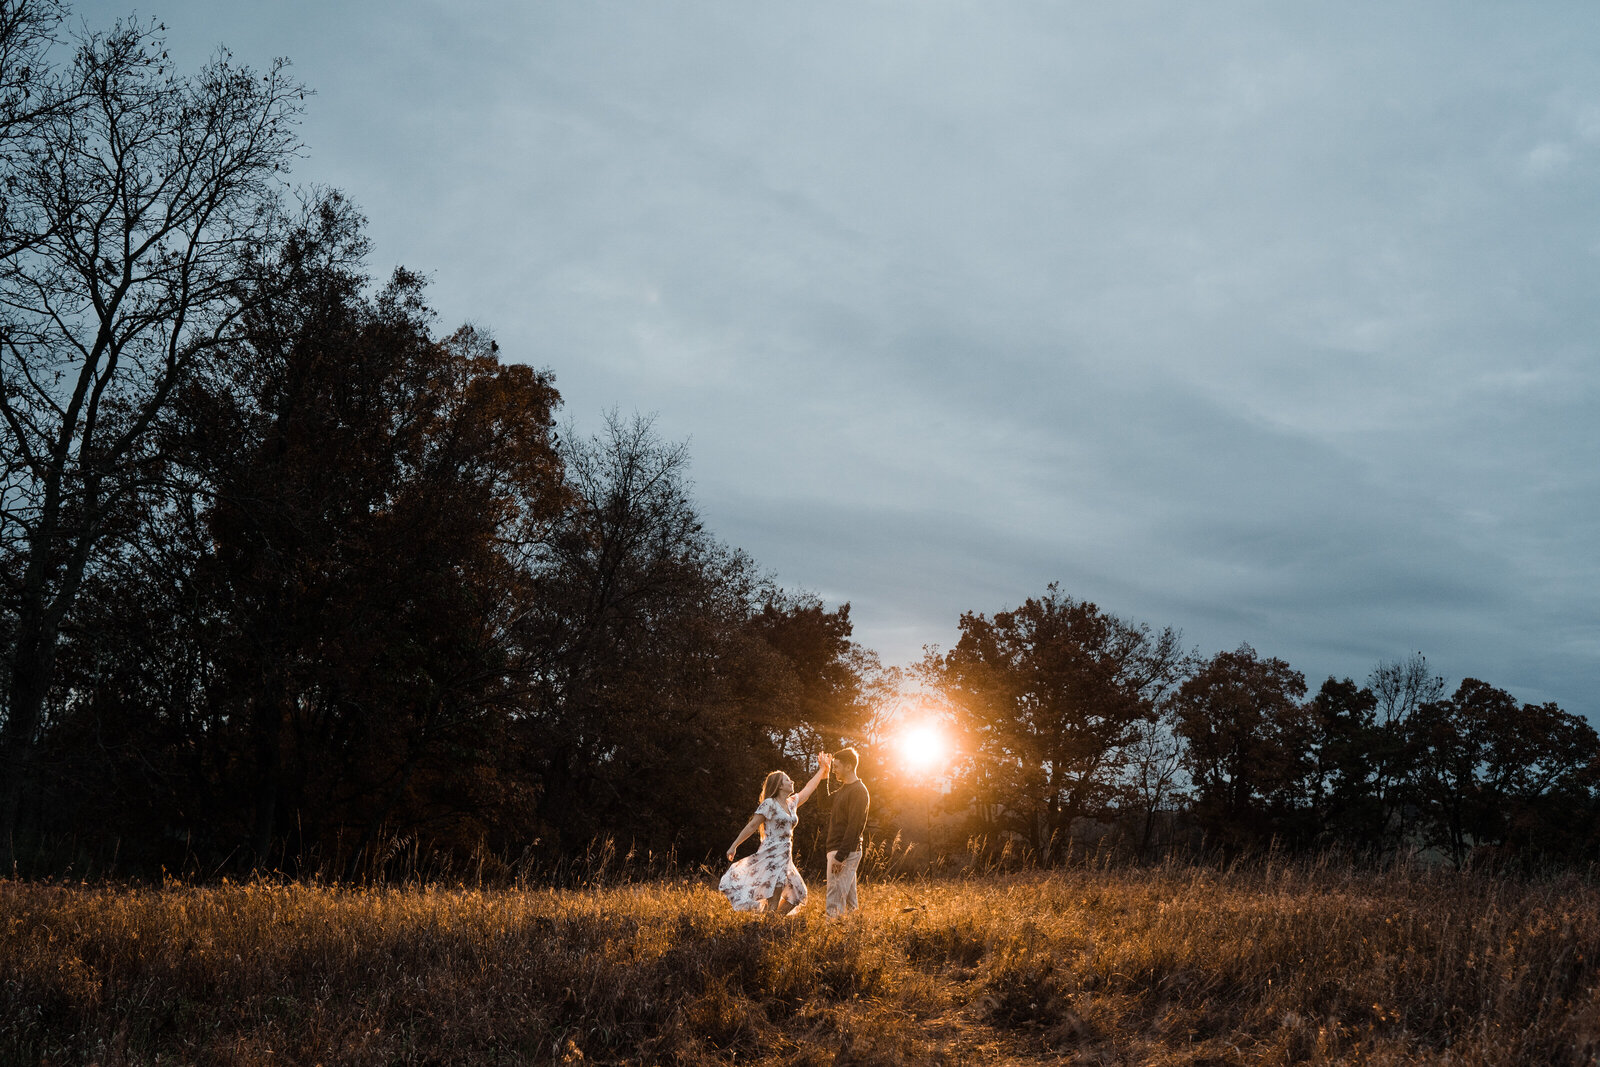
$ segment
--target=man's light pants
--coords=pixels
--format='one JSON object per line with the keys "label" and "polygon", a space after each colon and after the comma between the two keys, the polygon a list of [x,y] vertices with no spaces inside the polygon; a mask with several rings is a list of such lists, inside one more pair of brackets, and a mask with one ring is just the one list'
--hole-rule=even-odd
{"label": "man's light pants", "polygon": [[827,855],[828,869],[826,889],[827,913],[828,917],[837,917],[859,907],[857,896],[857,869],[863,854],[858,849],[842,859],[842,871],[835,875],[834,870],[837,853],[831,850]]}

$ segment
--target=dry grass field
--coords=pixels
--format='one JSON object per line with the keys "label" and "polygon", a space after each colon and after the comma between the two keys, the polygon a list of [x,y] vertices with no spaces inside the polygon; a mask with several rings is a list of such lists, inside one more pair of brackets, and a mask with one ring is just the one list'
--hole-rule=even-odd
{"label": "dry grass field", "polygon": [[1404,869],[1381,873],[1271,864],[1249,869],[1087,870],[863,885],[863,912],[837,923],[814,912],[775,922],[730,913],[706,879],[573,890],[438,888],[355,889],[269,884],[149,888],[0,882],[0,1063],[445,1064],[544,1063],[990,1064],[1051,1062],[1150,1064],[1341,1063],[1594,1064],[1600,1045],[1600,887],[1581,878],[1519,881]]}

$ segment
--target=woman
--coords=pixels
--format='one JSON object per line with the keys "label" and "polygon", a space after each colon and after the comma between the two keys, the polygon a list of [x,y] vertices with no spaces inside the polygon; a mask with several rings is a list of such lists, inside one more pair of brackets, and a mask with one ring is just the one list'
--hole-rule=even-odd
{"label": "woman", "polygon": [[737,911],[763,911],[771,917],[787,914],[800,906],[808,896],[805,883],[792,859],[792,840],[800,806],[808,800],[828,772],[828,755],[821,754],[817,772],[799,793],[795,793],[793,780],[783,771],[772,771],[764,780],[757,809],[726,853],[728,861],[734,861],[738,846],[749,836],[759,829],[762,840],[757,852],[732,864],[719,883],[719,888]]}

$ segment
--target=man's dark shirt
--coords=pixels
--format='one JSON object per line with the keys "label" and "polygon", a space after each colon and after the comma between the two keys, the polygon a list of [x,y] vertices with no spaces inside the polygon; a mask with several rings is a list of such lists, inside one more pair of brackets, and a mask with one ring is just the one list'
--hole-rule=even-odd
{"label": "man's dark shirt", "polygon": [[852,853],[860,850],[870,802],[870,796],[863,782],[858,779],[833,793],[830,819],[825,852],[837,852],[837,858],[842,860]]}

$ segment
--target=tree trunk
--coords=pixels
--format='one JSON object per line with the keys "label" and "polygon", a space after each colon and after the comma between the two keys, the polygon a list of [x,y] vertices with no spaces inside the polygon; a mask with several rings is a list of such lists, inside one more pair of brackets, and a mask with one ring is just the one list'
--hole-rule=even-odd
{"label": "tree trunk", "polygon": [[255,737],[258,773],[255,818],[250,847],[252,870],[266,870],[276,823],[282,772],[282,715],[284,687],[275,678],[260,698],[255,710]]}
{"label": "tree trunk", "polygon": [[1142,824],[1139,852],[1140,859],[1146,861],[1149,857],[1149,848],[1153,834],[1156,811],[1155,802],[1146,807]]}
{"label": "tree trunk", "polygon": [[40,605],[25,602],[19,621],[19,631],[11,668],[11,688],[4,727],[0,734],[0,770],[4,777],[4,793],[0,800],[0,874],[14,873],[16,860],[15,845],[23,797],[31,784],[33,751],[54,671],[58,625]]}

